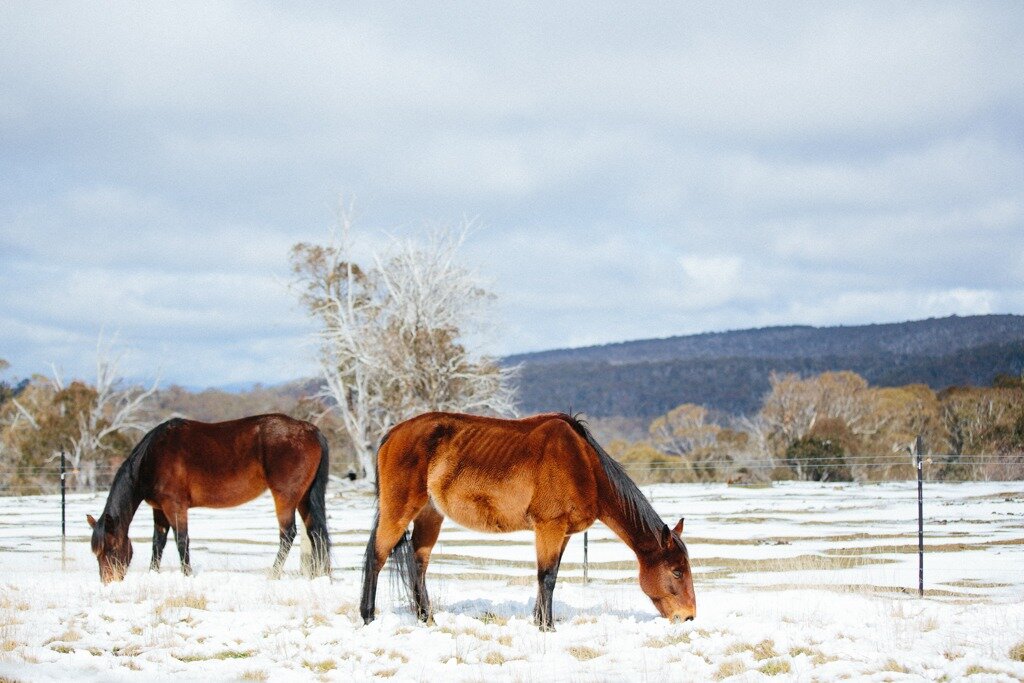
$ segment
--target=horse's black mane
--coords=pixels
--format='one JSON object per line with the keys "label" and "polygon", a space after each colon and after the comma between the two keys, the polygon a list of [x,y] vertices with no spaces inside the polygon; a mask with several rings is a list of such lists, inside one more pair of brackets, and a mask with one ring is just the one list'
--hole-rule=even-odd
{"label": "horse's black mane", "polygon": [[[576,415],[563,414],[563,417],[574,429],[598,454],[601,464],[621,503],[633,520],[637,522],[644,531],[659,537],[666,525],[648,500],[619,463],[603,449],[590,432],[585,422]],[[680,543],[685,553],[685,544]]]}
{"label": "horse's black mane", "polygon": [[104,514],[116,519],[127,513],[129,521],[135,510],[141,501],[140,493],[138,489],[141,467],[153,441],[161,436],[167,429],[183,422],[181,418],[173,418],[158,425],[145,434],[118,469],[115,474],[104,510]]}

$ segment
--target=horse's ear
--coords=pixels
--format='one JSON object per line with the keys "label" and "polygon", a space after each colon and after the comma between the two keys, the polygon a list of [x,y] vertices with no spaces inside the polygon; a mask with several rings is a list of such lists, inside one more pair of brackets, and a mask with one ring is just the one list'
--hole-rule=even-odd
{"label": "horse's ear", "polygon": [[90,514],[87,514],[86,518],[90,528],[95,528],[96,522],[95,518]]}
{"label": "horse's ear", "polygon": [[679,522],[677,524],[674,528],[673,531],[677,536],[681,537],[683,533],[684,523],[684,518],[680,518]]}
{"label": "horse's ear", "polygon": [[664,524],[661,533],[661,544],[663,548],[667,549],[671,548],[673,544],[672,533],[667,524]]}

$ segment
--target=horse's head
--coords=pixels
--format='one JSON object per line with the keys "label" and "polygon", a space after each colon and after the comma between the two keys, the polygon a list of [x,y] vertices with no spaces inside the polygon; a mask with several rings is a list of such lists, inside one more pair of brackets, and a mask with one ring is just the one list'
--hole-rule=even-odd
{"label": "horse's head", "polygon": [[671,620],[679,619],[683,621],[693,620],[696,614],[696,605],[689,559],[681,538],[683,527],[683,519],[671,530],[665,525],[661,531],[658,550],[640,559],[640,584],[642,589],[651,599],[662,616]]}
{"label": "horse's head", "polygon": [[104,512],[98,520],[87,514],[87,520],[93,531],[91,541],[92,550],[98,559],[101,581],[105,584],[115,580],[119,581],[124,578],[133,555],[132,545],[127,533],[127,525],[122,528],[117,519]]}

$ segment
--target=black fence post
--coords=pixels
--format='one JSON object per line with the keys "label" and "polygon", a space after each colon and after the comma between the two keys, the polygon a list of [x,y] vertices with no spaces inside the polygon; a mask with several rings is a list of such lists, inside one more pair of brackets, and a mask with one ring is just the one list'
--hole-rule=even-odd
{"label": "black fence post", "polygon": [[917,472],[918,496],[918,534],[919,568],[918,576],[919,582],[919,597],[923,597],[924,593],[924,552],[923,519],[923,448],[922,437],[918,435],[914,444],[915,460],[915,464]]}
{"label": "black fence post", "polygon": [[61,549],[62,571],[66,569],[66,456],[64,450],[61,450],[60,469],[61,503]]}
{"label": "black fence post", "polygon": [[588,533],[589,532],[585,531],[583,541],[584,548],[583,559],[583,579],[585,584],[589,584],[588,565]]}

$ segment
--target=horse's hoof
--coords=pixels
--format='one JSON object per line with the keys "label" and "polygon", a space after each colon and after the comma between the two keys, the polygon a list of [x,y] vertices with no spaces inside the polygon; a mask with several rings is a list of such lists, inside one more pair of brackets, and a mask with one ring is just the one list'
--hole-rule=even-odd
{"label": "horse's hoof", "polygon": [[363,617],[364,622],[364,626],[370,624],[374,619],[373,615],[368,617]]}
{"label": "horse's hoof", "polygon": [[544,621],[539,618],[535,618],[534,622],[538,629],[542,632],[554,632],[555,630],[553,621],[549,623]]}

